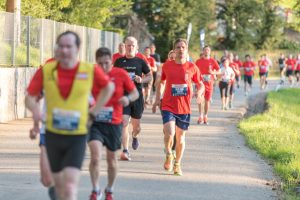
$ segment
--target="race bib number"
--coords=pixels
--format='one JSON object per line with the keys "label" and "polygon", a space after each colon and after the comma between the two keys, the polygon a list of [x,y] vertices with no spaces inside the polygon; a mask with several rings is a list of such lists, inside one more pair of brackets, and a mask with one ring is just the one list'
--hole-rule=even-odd
{"label": "race bib number", "polygon": [[205,82],[209,82],[211,79],[211,75],[209,74],[205,75],[203,75],[203,79]]}
{"label": "race bib number", "polygon": [[79,125],[80,117],[80,112],[78,111],[74,111],[58,109],[53,109],[53,126],[55,129],[72,131],[77,130]]}
{"label": "race bib number", "polygon": [[95,121],[100,122],[110,123],[112,122],[113,108],[114,107],[105,107],[101,109],[100,113],[97,114]]}
{"label": "race bib number", "polygon": [[172,84],[172,96],[186,96],[187,94],[188,89],[187,84]]}
{"label": "race bib number", "polygon": [[135,76],[135,72],[128,72],[128,74],[131,80],[134,80],[136,75]]}
{"label": "race bib number", "polygon": [[252,71],[251,70],[251,68],[247,67],[244,69],[248,72]]}

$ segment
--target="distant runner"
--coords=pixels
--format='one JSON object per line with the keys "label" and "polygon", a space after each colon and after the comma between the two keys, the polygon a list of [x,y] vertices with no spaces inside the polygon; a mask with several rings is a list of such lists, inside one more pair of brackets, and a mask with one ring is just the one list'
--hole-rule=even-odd
{"label": "distant runner", "polygon": [[245,62],[243,64],[242,69],[244,73],[244,88],[245,96],[248,96],[250,91],[251,91],[253,82],[253,78],[256,65],[252,60],[251,62],[251,58],[249,54],[248,53],[245,57]]}

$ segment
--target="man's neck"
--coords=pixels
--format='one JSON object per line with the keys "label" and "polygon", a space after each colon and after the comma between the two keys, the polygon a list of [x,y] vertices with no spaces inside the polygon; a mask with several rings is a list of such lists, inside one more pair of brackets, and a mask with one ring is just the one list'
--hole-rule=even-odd
{"label": "man's neck", "polygon": [[60,63],[60,67],[64,69],[71,69],[75,67],[78,61],[76,60],[74,60],[67,63],[61,62]]}
{"label": "man's neck", "polygon": [[183,64],[187,62],[187,59],[185,58],[175,58],[175,63],[178,64]]}
{"label": "man's neck", "polygon": [[206,59],[210,59],[210,55],[205,55],[204,58]]}
{"label": "man's neck", "polygon": [[131,59],[135,57],[136,56],[128,55],[130,54],[125,54],[126,58],[127,58]]}

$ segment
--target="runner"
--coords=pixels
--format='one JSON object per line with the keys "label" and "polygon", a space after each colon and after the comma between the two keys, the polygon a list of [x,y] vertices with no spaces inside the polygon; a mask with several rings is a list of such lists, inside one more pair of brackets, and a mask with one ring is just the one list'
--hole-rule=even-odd
{"label": "runner", "polygon": [[[202,98],[204,87],[202,82],[200,79],[200,73],[197,67],[192,63],[187,61],[188,44],[185,39],[177,39],[174,44],[174,48],[176,55],[175,61],[168,61],[163,65],[161,80],[156,92],[156,100],[153,106],[153,111],[155,114],[156,108],[161,106],[165,137],[164,138],[166,153],[166,159],[164,164],[164,168],[169,171],[173,170],[175,175],[182,175],[181,165],[181,161],[185,147],[185,135],[190,123],[190,115],[191,111],[190,106],[193,93],[192,82],[196,83],[198,91],[197,92],[197,99]],[[176,158],[173,166],[173,161],[172,148],[174,135],[176,135]],[[165,86],[164,93],[161,101],[162,88]]]}
{"label": "runner", "polygon": [[219,83],[220,92],[222,103],[222,110],[228,110],[229,98],[229,94],[230,85],[234,82],[235,74],[233,70],[229,65],[229,59],[225,57],[224,57],[222,61],[223,66],[220,71],[220,77],[221,79]]}
{"label": "runner", "polygon": [[147,83],[144,84],[145,94],[145,106],[148,105],[152,104],[152,101],[150,101],[152,86],[153,86],[153,82],[156,81],[156,76],[157,68],[155,59],[152,56],[151,58],[151,54],[150,47],[146,47],[144,51],[144,55],[146,58],[150,66],[151,72],[153,76],[153,80],[151,82]]}
{"label": "runner", "polygon": [[[219,73],[220,68],[216,60],[210,57],[211,53],[211,49],[208,45],[203,48],[203,53],[204,57],[197,60],[196,64],[199,69],[201,74],[202,74],[205,87],[204,102],[198,102],[199,116],[197,123],[200,124],[204,123],[204,124],[208,125],[208,113],[210,105],[210,100],[211,102],[213,92],[214,76]],[[204,108],[204,113],[203,110],[203,106]]]}
{"label": "runner", "polygon": [[114,54],[113,53],[112,61],[114,64],[117,59],[125,56],[125,43],[121,42],[118,46],[118,52]]}
{"label": "runner", "polygon": [[278,61],[280,72],[280,74],[283,70],[285,66],[285,57],[283,53],[281,53],[279,58]]}
{"label": "runner", "polygon": [[[229,53],[229,65],[233,70],[235,74],[235,76],[240,76],[240,72],[239,68],[237,64],[233,62],[233,57],[234,57],[232,53]],[[233,108],[233,102],[235,91],[235,81],[232,81],[230,85],[230,89],[229,91],[230,95],[229,102],[229,107],[230,109]]]}
{"label": "runner", "polygon": [[[237,64],[239,69],[239,70],[243,67],[243,63],[239,60],[239,58],[238,54],[234,54],[234,57],[233,62]],[[235,76],[235,77],[237,84],[237,88],[240,88],[240,83],[241,75],[237,75],[239,76]]]}
{"label": "runner", "polygon": [[295,68],[295,64],[296,64],[292,54],[291,53],[285,63],[286,65],[283,71],[286,73],[286,77],[288,78],[290,85],[290,87],[293,87],[294,82],[293,77]]}
{"label": "runner", "polygon": [[245,96],[248,96],[249,93],[252,88],[253,78],[254,72],[256,65],[251,59],[250,55],[247,54],[245,57],[245,62],[244,62],[242,67],[244,74],[244,88]]}
{"label": "runner", "polygon": [[265,89],[267,84],[266,80],[267,76],[268,69],[269,67],[269,63],[267,59],[266,60],[266,55],[262,55],[261,58],[262,59],[258,61],[259,70],[260,82],[260,86],[261,90]]}
{"label": "runner", "polygon": [[123,130],[122,137],[123,151],[120,156],[121,160],[132,160],[129,151],[129,134],[128,129],[130,120],[131,118],[132,129],[133,127],[132,135],[133,139],[132,140],[132,149],[137,150],[139,146],[139,142],[137,137],[141,130],[140,124],[140,120],[142,116],[144,109],[144,99],[142,89],[142,83],[148,83],[152,80],[152,76],[149,67],[146,62],[142,59],[136,56],[137,48],[137,40],[133,37],[130,36],[125,39],[126,56],[118,59],[113,66],[118,67],[125,69],[128,73],[131,79],[135,84],[139,93],[139,98],[128,106],[124,108],[123,113]]}
{"label": "runner", "polygon": [[300,81],[300,54],[298,54],[297,59],[295,65],[296,63],[296,68],[295,72],[296,80],[297,85],[299,85]]}
{"label": "runner", "polygon": [[30,136],[35,137],[39,131],[39,123],[41,120],[40,108],[37,99],[43,90],[45,93],[46,111],[46,125],[45,144],[54,182],[56,195],[59,200],[77,200],[77,188],[79,180],[80,172],[85,152],[88,117],[88,99],[91,92],[100,89],[99,98],[94,109],[90,113],[91,117],[101,109],[109,99],[113,93],[114,87],[102,70],[92,65],[82,62],[78,62],[77,59],[80,46],[80,38],[75,32],[67,31],[58,36],[57,41],[57,61],[50,62],[46,64],[36,72],[27,89],[28,93],[25,100],[26,106],[32,113],[34,122],[34,127]]}
{"label": "runner", "polygon": [[[112,82],[114,82],[116,90],[110,100],[96,117],[91,127],[88,142],[91,154],[91,158],[89,168],[91,180],[93,187],[92,193],[90,196],[90,200],[99,200],[102,194],[100,189],[99,180],[100,165],[102,150],[102,145],[106,146],[106,154],[108,178],[108,183],[105,189],[105,200],[113,200],[113,187],[117,174],[117,166],[116,151],[121,148],[122,122],[122,118],[123,106],[128,106],[130,102],[134,101],[138,98],[139,94],[134,84],[130,79],[127,72],[120,68],[112,67],[111,53],[108,48],[99,48],[96,53],[96,62],[110,78]],[[125,90],[129,95],[124,95]]]}

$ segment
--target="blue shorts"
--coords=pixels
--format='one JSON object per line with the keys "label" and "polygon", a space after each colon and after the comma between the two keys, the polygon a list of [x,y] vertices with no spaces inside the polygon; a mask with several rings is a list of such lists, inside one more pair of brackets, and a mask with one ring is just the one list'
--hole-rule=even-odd
{"label": "blue shorts", "polygon": [[43,133],[44,134],[40,134],[40,137],[39,146],[45,146],[45,134]]}
{"label": "blue shorts", "polygon": [[190,123],[190,114],[175,114],[169,111],[161,110],[162,114],[163,124],[165,124],[171,121],[175,121],[176,126],[183,130],[188,130]]}

